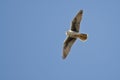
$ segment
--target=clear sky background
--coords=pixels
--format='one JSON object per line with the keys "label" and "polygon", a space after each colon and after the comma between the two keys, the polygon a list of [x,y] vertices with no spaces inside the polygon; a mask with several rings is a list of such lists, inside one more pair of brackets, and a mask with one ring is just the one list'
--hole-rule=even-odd
{"label": "clear sky background", "polygon": [[[120,80],[120,0],[0,0],[0,80]],[[81,27],[80,31],[89,35],[87,42],[82,42],[78,39],[72,47],[70,53],[64,61],[62,58],[62,52],[63,42],[66,37],[65,32],[70,28],[70,24],[72,20],[76,14],[80,9],[84,10],[83,18],[81,23]]]}

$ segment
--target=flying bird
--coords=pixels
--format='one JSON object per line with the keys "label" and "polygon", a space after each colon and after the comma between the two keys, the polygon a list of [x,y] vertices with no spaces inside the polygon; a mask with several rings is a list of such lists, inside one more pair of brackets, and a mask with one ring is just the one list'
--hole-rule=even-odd
{"label": "flying bird", "polygon": [[80,10],[74,18],[71,23],[71,29],[66,32],[67,37],[64,42],[63,47],[63,53],[62,58],[65,59],[69,53],[72,46],[76,40],[78,38],[83,41],[87,40],[87,34],[81,33],[79,33],[80,23],[82,19],[83,11],[84,10]]}

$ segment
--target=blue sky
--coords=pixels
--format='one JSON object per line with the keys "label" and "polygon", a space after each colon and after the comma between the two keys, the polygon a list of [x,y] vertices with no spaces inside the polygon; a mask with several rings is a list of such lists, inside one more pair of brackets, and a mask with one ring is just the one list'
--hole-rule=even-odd
{"label": "blue sky", "polygon": [[[118,0],[62,0],[1,0],[0,3],[0,60],[0,80],[120,80],[120,35],[119,37],[120,31],[120,1]],[[81,27],[80,31],[89,35],[87,42],[82,42],[78,39],[73,46],[70,53],[64,61],[62,58],[62,52],[63,42],[66,37],[65,32],[70,28],[70,24],[72,20],[76,14],[80,9],[84,10],[83,18],[81,23]]]}

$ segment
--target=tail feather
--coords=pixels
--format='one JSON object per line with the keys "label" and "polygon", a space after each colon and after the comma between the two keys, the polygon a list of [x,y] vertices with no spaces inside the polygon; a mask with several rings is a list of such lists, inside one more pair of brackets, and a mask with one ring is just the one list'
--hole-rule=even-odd
{"label": "tail feather", "polygon": [[84,41],[87,40],[88,35],[86,34],[81,33],[79,36],[80,40]]}

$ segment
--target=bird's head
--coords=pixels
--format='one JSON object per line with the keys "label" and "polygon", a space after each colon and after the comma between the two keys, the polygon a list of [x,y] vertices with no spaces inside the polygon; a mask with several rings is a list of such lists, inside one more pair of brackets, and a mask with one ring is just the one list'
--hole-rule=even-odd
{"label": "bird's head", "polygon": [[71,31],[69,29],[66,33],[66,35],[69,35]]}

